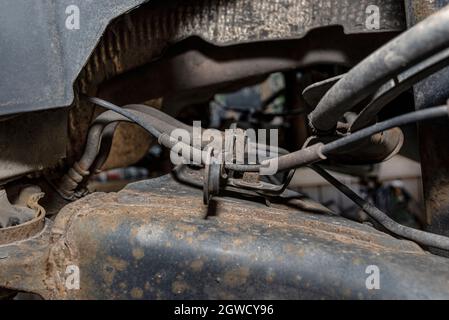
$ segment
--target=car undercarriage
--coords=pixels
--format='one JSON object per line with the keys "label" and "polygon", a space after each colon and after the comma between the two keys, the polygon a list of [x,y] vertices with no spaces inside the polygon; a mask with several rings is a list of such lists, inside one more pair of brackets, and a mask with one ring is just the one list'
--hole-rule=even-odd
{"label": "car undercarriage", "polygon": [[[368,0],[348,1],[326,0],[224,0],[28,1],[4,1],[0,3],[1,86],[0,95],[0,300],[7,299],[222,299],[449,299],[449,152],[445,145],[449,132],[449,0]],[[364,182],[372,180],[381,164],[400,157],[414,161],[421,169],[419,185],[423,200],[412,226],[397,220],[381,200],[363,194],[363,185],[351,186],[341,175]],[[300,187],[308,181],[303,169],[322,179],[331,190],[351,203],[351,211],[312,197]],[[381,280],[370,277],[372,270],[381,274]]]}

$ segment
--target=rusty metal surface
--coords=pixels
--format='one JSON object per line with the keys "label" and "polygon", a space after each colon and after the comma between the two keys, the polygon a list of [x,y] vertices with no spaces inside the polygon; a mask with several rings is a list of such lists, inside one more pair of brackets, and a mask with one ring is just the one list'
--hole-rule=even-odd
{"label": "rusty metal surface", "polygon": [[39,233],[44,227],[45,211],[40,211],[37,216],[31,220],[17,226],[10,227],[6,228],[0,228],[0,245],[11,243],[22,240],[27,239]]}
{"label": "rusty metal surface", "polygon": [[359,165],[374,164],[389,160],[394,156],[397,155],[404,143],[404,134],[400,128],[394,128],[372,136],[369,139],[363,140],[353,145],[348,145],[345,150],[338,150],[327,157],[332,161],[330,163],[346,165]]}
{"label": "rusty metal surface", "polygon": [[[427,229],[432,232],[449,235],[449,166],[448,162],[449,156],[449,152],[447,148],[441,147],[441,137],[449,137],[449,129],[445,120],[440,121],[434,121],[430,124],[421,124],[418,128],[418,133],[420,144],[420,153],[426,211]],[[449,78],[449,68],[446,68],[414,86],[415,105],[417,109],[422,109],[434,106],[440,104],[445,104],[449,96],[449,90],[447,85]],[[448,0],[407,0],[406,3],[408,24],[411,26],[417,23],[444,6],[449,4]]]}
{"label": "rusty metal surface", "polygon": [[195,35],[215,44],[226,45],[242,42],[296,38],[300,38],[313,28],[330,25],[342,25],[347,33],[374,32],[366,28],[367,7],[371,5],[377,5],[381,10],[380,31],[400,31],[405,29],[404,7],[402,1],[386,0],[361,0],[357,1],[347,0],[261,0],[257,1],[249,0],[195,0],[187,1],[175,0],[168,3],[164,1],[153,1],[140,13],[147,18],[137,20],[138,24],[133,24],[130,18],[128,26],[130,37],[138,37],[140,33],[146,33],[149,39],[164,39],[169,34],[171,40],[180,40],[189,36]]}
{"label": "rusty metal surface", "polygon": [[[143,128],[131,123],[120,123],[118,126],[113,138],[111,149],[106,160],[101,169],[105,170],[113,168],[128,166],[134,164],[139,160],[143,158],[150,148],[151,144],[155,143],[154,138],[149,135]],[[152,108],[161,109],[162,105],[161,99],[156,99],[145,102],[145,104]]]}
{"label": "rusty metal surface", "polygon": [[121,167],[126,167],[134,164],[146,155],[153,140],[145,130],[135,125],[126,123],[123,123],[118,125],[116,132],[114,133],[114,137],[112,147],[108,156],[107,161],[102,168],[104,170]]}
{"label": "rusty metal surface", "polygon": [[45,220],[45,227],[31,238],[13,243],[0,245],[0,287],[6,288],[14,290],[35,293],[47,298],[54,292],[54,280],[49,276],[51,269],[48,269],[49,255],[50,231],[52,223],[50,220]]}
{"label": "rusty metal surface", "polygon": [[406,16],[409,26],[415,25],[426,18],[432,14],[437,10],[443,7],[449,3],[445,0],[405,0]]}
{"label": "rusty metal surface", "polygon": [[[69,205],[62,210],[54,222],[47,220],[45,230],[28,240],[0,246],[0,287],[36,293],[47,299],[193,299],[232,298],[236,299],[303,298],[315,299],[332,298],[374,299],[379,298],[449,298],[447,259],[429,254],[412,242],[395,239],[368,226],[355,223],[333,215],[301,199],[289,204],[275,203],[270,208],[259,202],[228,197],[216,199],[208,209],[202,203],[201,191],[183,186],[166,177],[135,183],[117,193],[96,193]],[[377,265],[381,271],[381,290],[367,290],[365,284],[367,275],[365,271],[368,265]],[[72,290],[66,286],[66,268],[73,265],[80,268],[80,290]]]}
{"label": "rusty metal surface", "polygon": [[39,200],[43,198],[45,194],[41,192],[41,188],[34,186],[29,186],[22,189],[17,200],[12,204],[10,203],[5,190],[0,190],[0,216],[9,213],[11,218],[15,218],[18,223],[17,225],[9,225],[3,221],[2,225],[0,225],[0,245],[27,239],[39,233],[44,227],[44,223],[46,212],[44,208],[39,204]]}
{"label": "rusty metal surface", "polygon": [[[175,183],[168,177],[133,183],[119,193],[93,194],[64,208],[53,224],[46,245],[41,242],[38,250],[33,248],[35,277],[22,275],[9,283],[8,288],[29,288],[46,298],[128,299],[265,298],[449,298],[447,260],[424,252],[414,243],[395,239],[370,227],[314,210],[308,211],[277,204],[270,208],[256,202],[231,198],[221,198],[207,210],[202,204],[201,192]],[[81,271],[80,290],[68,290],[64,285],[63,273],[67,265],[78,265]],[[375,264],[382,272],[382,290],[366,290],[366,266]],[[14,261],[0,259],[0,286],[4,286]],[[0,247],[0,252],[15,252],[12,247]],[[19,246],[22,251],[30,248]]]}

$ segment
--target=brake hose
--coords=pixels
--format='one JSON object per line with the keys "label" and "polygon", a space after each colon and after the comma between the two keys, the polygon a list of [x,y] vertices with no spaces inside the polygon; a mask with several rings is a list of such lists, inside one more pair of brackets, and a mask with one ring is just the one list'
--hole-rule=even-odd
{"label": "brake hose", "polygon": [[442,9],[400,35],[373,53],[351,70],[329,90],[309,116],[310,125],[320,134],[325,134],[333,131],[338,121],[346,112],[351,110],[355,105],[365,99],[387,81],[411,66],[421,62],[435,54],[449,47],[449,5]]}
{"label": "brake hose", "polygon": [[362,140],[382,131],[416,122],[420,122],[442,117],[447,117],[449,114],[449,102],[448,105],[439,106],[413,112],[392,118],[375,124],[326,144],[320,143],[316,144],[286,155],[264,161],[261,165],[276,165],[272,162],[277,160],[278,171],[282,171],[307,165],[326,159],[328,155],[352,144],[355,142]]}
{"label": "brake hose", "polygon": [[400,224],[393,220],[386,214],[369,202],[360,197],[352,190],[319,166],[317,164],[308,166],[335,187],[357,205],[366,213],[386,229],[397,236],[411,240],[419,244],[430,247],[449,251],[449,237],[439,235],[408,227]]}

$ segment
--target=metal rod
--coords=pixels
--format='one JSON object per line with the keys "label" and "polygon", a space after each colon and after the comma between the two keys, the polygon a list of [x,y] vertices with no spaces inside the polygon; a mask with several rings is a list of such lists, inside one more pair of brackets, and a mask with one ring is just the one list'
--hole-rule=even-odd
{"label": "metal rod", "polygon": [[400,237],[414,241],[421,245],[444,250],[449,250],[449,238],[444,236],[430,233],[404,226],[394,221],[386,214],[367,201],[359,196],[348,187],[339,181],[325,170],[317,165],[310,165],[311,170],[312,169],[335,187],[355,203],[372,218],[392,233]]}

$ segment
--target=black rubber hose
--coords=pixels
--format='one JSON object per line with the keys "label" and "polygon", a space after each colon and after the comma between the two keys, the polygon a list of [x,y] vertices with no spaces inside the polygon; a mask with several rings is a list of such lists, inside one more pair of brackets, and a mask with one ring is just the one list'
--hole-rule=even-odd
{"label": "black rubber hose", "polygon": [[[119,122],[133,122],[131,120],[110,110],[101,114],[93,123],[91,130],[98,124],[104,124],[105,120],[109,120],[106,126],[103,126],[103,130],[100,137],[96,139],[97,146],[94,159],[90,162],[92,163],[91,173],[101,168],[107,159],[112,143],[112,138],[115,130]],[[124,109],[133,110],[147,114],[156,119],[151,123],[159,130],[164,133],[168,133],[177,128],[181,128],[190,132],[192,131],[192,127],[185,124],[157,109],[145,105],[135,104],[127,105],[123,107]],[[94,154],[91,152],[86,155]],[[79,161],[79,162],[81,166],[81,161]]]}
{"label": "black rubber hose", "polygon": [[131,109],[136,110],[151,116],[158,119],[174,128],[180,128],[186,130],[190,132],[192,131],[192,126],[190,126],[180,121],[158,109],[144,105],[140,104],[131,104],[129,105],[125,105],[124,108],[127,109]]}
{"label": "black rubber hose", "polygon": [[102,99],[94,97],[88,97],[87,99],[91,102],[106,109],[114,111],[119,114],[129,119],[138,124],[155,137],[158,138],[161,136],[161,132],[154,127],[150,124],[142,120],[141,117],[133,113],[111,103]]}
{"label": "black rubber hose", "polygon": [[[148,114],[137,115],[130,111],[115,105],[102,99],[93,97],[86,97],[89,101],[106,109],[111,110],[125,117],[138,124],[151,134],[156,137],[161,144],[170,149],[176,144],[182,142],[175,141],[165,132],[161,132],[151,124],[151,121],[147,121],[142,118],[146,115],[146,117],[154,119],[153,115]],[[243,172],[257,172],[261,166],[259,165],[231,164],[225,164],[225,167],[231,170]],[[187,160],[193,159],[193,152],[201,153],[201,159],[205,159],[206,155],[200,150],[186,144],[185,147],[190,148],[190,152],[191,158]],[[279,153],[287,152],[283,149],[266,146],[264,147],[275,150]],[[165,125],[172,128],[172,124],[166,123]],[[136,105],[130,105],[129,107],[136,109]],[[165,122],[165,120],[160,119],[161,123]]]}
{"label": "black rubber hose", "polygon": [[406,69],[426,59],[440,51],[449,47],[449,5],[439,11],[400,35],[376,51],[356,66],[331,88],[321,100],[313,112],[309,115],[310,125],[319,133],[329,133],[334,129],[338,121],[343,115],[389,80]]}
{"label": "black rubber hose", "polygon": [[311,165],[310,168],[312,169],[334,186],[362,209],[366,213],[372,218],[392,233],[402,238],[408,239],[424,246],[441,249],[444,250],[449,251],[449,238],[447,237],[415,229],[401,225],[393,220],[386,214],[364,199],[359,196],[348,187],[339,181],[326,171],[317,165]]}
{"label": "black rubber hose", "polygon": [[98,173],[106,162],[109,156],[112,146],[114,134],[116,129],[120,122],[114,122],[105,126],[101,138],[100,146],[97,150],[97,155],[95,159],[92,163],[89,169],[90,174]]}
{"label": "black rubber hose", "polygon": [[277,161],[278,172],[295,168],[311,164],[323,160],[332,153],[336,151],[340,151],[346,147],[354,143],[369,137],[380,132],[396,127],[441,117],[447,117],[449,114],[449,103],[448,105],[440,106],[417,111],[395,117],[350,134],[327,144],[318,143],[292,153],[262,162],[262,165],[270,166],[272,161]]}
{"label": "black rubber hose", "polygon": [[449,50],[447,49],[442,52],[428,59],[424,62],[413,67],[404,72],[394,79],[390,80],[388,83],[381,87],[369,103],[359,114],[355,120],[351,123],[349,131],[354,132],[370,124],[375,117],[386,105],[392,101],[402,93],[411,88],[415,84],[449,65]]}
{"label": "black rubber hose", "polygon": [[325,156],[330,154],[335,151],[338,151],[357,141],[367,138],[377,133],[396,127],[398,127],[413,123],[429,120],[441,117],[449,116],[449,105],[434,107],[409,113],[386,120],[375,124],[366,128],[353,133],[347,136],[326,144],[322,147],[321,151]]}
{"label": "black rubber hose", "polygon": [[197,158],[206,159],[207,154],[202,151],[184,143],[180,141],[173,139],[168,133],[162,132],[155,128],[151,123],[155,118],[151,116],[143,113],[136,114],[129,110],[124,109],[111,103],[99,98],[91,97],[86,97],[89,101],[102,107],[106,109],[114,111],[119,114],[131,120],[142,127],[148,132],[158,139],[158,142],[162,145],[170,149],[179,144],[183,144],[183,148],[189,149],[189,159],[185,160],[190,161]]}
{"label": "black rubber hose", "polygon": [[[79,166],[84,170],[89,170],[95,159],[97,157],[102,139],[103,132],[105,128],[111,126],[112,133],[120,121],[121,122],[134,122],[126,117],[117,113],[117,112],[110,110],[99,115],[93,122],[89,131],[85,150],[81,158],[78,162]],[[123,107],[123,109],[129,110],[133,113],[140,112],[146,114],[145,122],[150,122],[154,128],[162,133],[170,134],[180,123],[175,119],[167,115],[165,117],[160,115],[163,112],[153,112],[152,108],[142,105],[128,105]]]}

